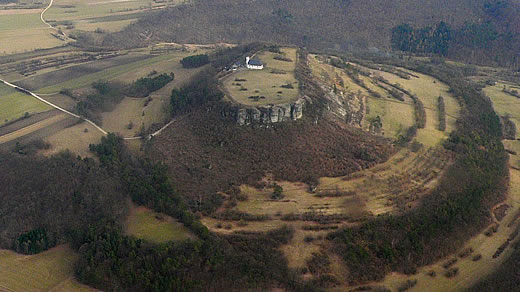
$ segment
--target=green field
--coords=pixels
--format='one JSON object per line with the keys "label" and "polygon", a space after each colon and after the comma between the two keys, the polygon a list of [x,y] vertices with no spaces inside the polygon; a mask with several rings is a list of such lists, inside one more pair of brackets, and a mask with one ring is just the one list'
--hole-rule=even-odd
{"label": "green field", "polygon": [[[491,86],[484,88],[484,93],[492,100],[494,109],[500,116],[504,116],[509,115],[512,122],[514,122],[517,128],[517,138],[520,125],[520,99],[519,99],[504,92],[502,90],[504,86],[512,87],[503,83],[498,83],[494,86]],[[506,149],[511,150],[519,154],[520,154],[520,141],[516,140],[513,141],[509,140],[504,140],[503,142]],[[520,156],[516,155],[510,155],[510,164],[516,167],[520,167]]]}
{"label": "green field", "polygon": [[[254,57],[261,60],[265,65],[264,70],[255,70],[243,69],[227,76],[222,80],[227,94],[233,101],[243,104],[252,106],[272,104],[288,103],[297,99],[299,95],[298,86],[298,82],[295,78],[294,74],[296,58],[296,49],[292,48],[283,48],[282,51],[284,56],[293,62],[288,62],[273,59],[279,54],[268,52],[262,52]],[[265,98],[256,100],[248,98],[252,96],[262,96]],[[282,88],[286,85],[291,85],[293,88]]]}
{"label": "green field", "polygon": [[[33,97],[13,90],[7,89],[5,85],[0,85],[0,126],[6,123],[17,119],[23,117],[27,113],[31,114],[36,113],[43,112],[51,109],[51,107],[41,102]],[[9,94],[3,94],[7,92]]]}
{"label": "green field", "polygon": [[38,254],[29,256],[17,254],[11,251],[5,250],[0,250],[0,291],[6,291],[10,292],[15,291],[19,292],[32,291],[61,291],[66,292],[85,291],[97,291],[74,280],[74,264],[79,256],[67,246],[60,246]]}
{"label": "green field", "polygon": [[[498,83],[494,86],[491,86],[484,88],[484,93],[491,98],[495,110],[498,114],[502,116],[509,115],[511,120],[516,124],[517,128],[520,127],[520,99],[510,95],[502,91],[502,90],[505,85],[504,83]],[[508,88],[511,86],[507,86]]]}
{"label": "green field", "polygon": [[25,52],[41,48],[50,48],[64,44],[64,42],[59,40],[51,35],[54,31],[42,23],[40,19],[40,12],[38,12],[27,14],[20,14],[20,11],[14,11],[10,14],[0,14],[0,55]]}
{"label": "green field", "polygon": [[[385,72],[376,72],[385,78],[393,84],[397,83],[412,93],[417,95],[424,105],[426,113],[426,128],[418,130],[417,136],[417,140],[425,145],[434,146],[446,138],[450,132],[454,130],[457,117],[459,116],[460,107],[458,102],[453,95],[448,92],[448,86],[430,76],[415,72],[411,72],[419,78],[413,77],[409,79],[401,78],[393,74]],[[446,112],[446,131],[442,132],[438,130],[439,121],[438,118],[438,96],[444,96]]]}
{"label": "green field", "polygon": [[186,227],[169,216],[155,212],[149,209],[142,207],[133,207],[127,220],[126,229],[126,233],[151,242],[162,243],[174,240],[175,241],[180,241],[195,238]]}
{"label": "green field", "polygon": [[379,99],[368,96],[367,101],[368,112],[365,119],[369,122],[379,116],[383,124],[384,136],[389,138],[396,139],[401,135],[405,134],[408,128],[414,125],[414,110],[413,105],[409,102],[402,102],[395,100],[384,98],[386,99]]}

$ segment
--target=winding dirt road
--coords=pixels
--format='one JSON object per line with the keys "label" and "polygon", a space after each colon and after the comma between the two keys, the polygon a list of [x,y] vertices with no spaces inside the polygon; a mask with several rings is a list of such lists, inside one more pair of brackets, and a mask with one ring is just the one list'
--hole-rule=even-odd
{"label": "winding dirt road", "polygon": [[71,39],[62,31],[54,27],[45,20],[44,17],[45,12],[52,7],[53,3],[54,0],[51,0],[48,6],[41,12],[40,17],[41,21],[50,28],[54,30],[65,38],[64,41],[69,40]]}

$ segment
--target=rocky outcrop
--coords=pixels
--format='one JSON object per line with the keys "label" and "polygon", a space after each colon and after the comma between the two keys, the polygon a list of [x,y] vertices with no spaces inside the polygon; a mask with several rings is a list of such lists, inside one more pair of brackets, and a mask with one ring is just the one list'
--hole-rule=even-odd
{"label": "rocky outcrop", "polygon": [[363,121],[366,111],[366,97],[360,93],[353,93],[341,91],[319,81],[319,85],[323,93],[327,106],[327,110],[338,117],[343,120],[348,124],[352,126],[361,128],[363,125]]}
{"label": "rocky outcrop", "polygon": [[288,121],[292,121],[300,119],[303,117],[303,112],[306,104],[312,103],[309,97],[304,96],[292,103],[252,107],[241,106],[237,108],[235,116],[236,122],[240,125],[263,124],[265,125]]}

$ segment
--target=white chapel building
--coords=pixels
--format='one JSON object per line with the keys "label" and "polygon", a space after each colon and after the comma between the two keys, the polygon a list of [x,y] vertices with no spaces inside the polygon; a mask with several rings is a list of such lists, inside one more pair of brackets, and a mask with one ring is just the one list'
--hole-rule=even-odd
{"label": "white chapel building", "polygon": [[249,58],[251,57],[246,57],[246,67],[249,69],[258,70],[262,70],[264,67],[263,63],[259,60]]}

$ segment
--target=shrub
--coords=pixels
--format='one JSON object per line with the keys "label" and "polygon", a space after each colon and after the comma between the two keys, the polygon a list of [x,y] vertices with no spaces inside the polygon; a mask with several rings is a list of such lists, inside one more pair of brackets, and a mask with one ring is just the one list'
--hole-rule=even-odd
{"label": "shrub", "polygon": [[459,270],[459,268],[452,268],[450,269],[445,272],[445,276],[448,278],[450,278],[454,277],[458,274]]}
{"label": "shrub", "polygon": [[408,290],[415,286],[417,284],[417,280],[413,279],[415,280],[408,280],[404,283],[399,286],[398,289],[399,292],[403,292]]}
{"label": "shrub", "polygon": [[277,56],[273,57],[273,59],[286,62],[293,62],[293,60],[282,55],[275,55]]}
{"label": "shrub", "polygon": [[271,196],[271,199],[276,200],[280,200],[284,198],[285,197],[283,193],[283,188],[277,184],[276,185],[275,183],[273,192]]}

